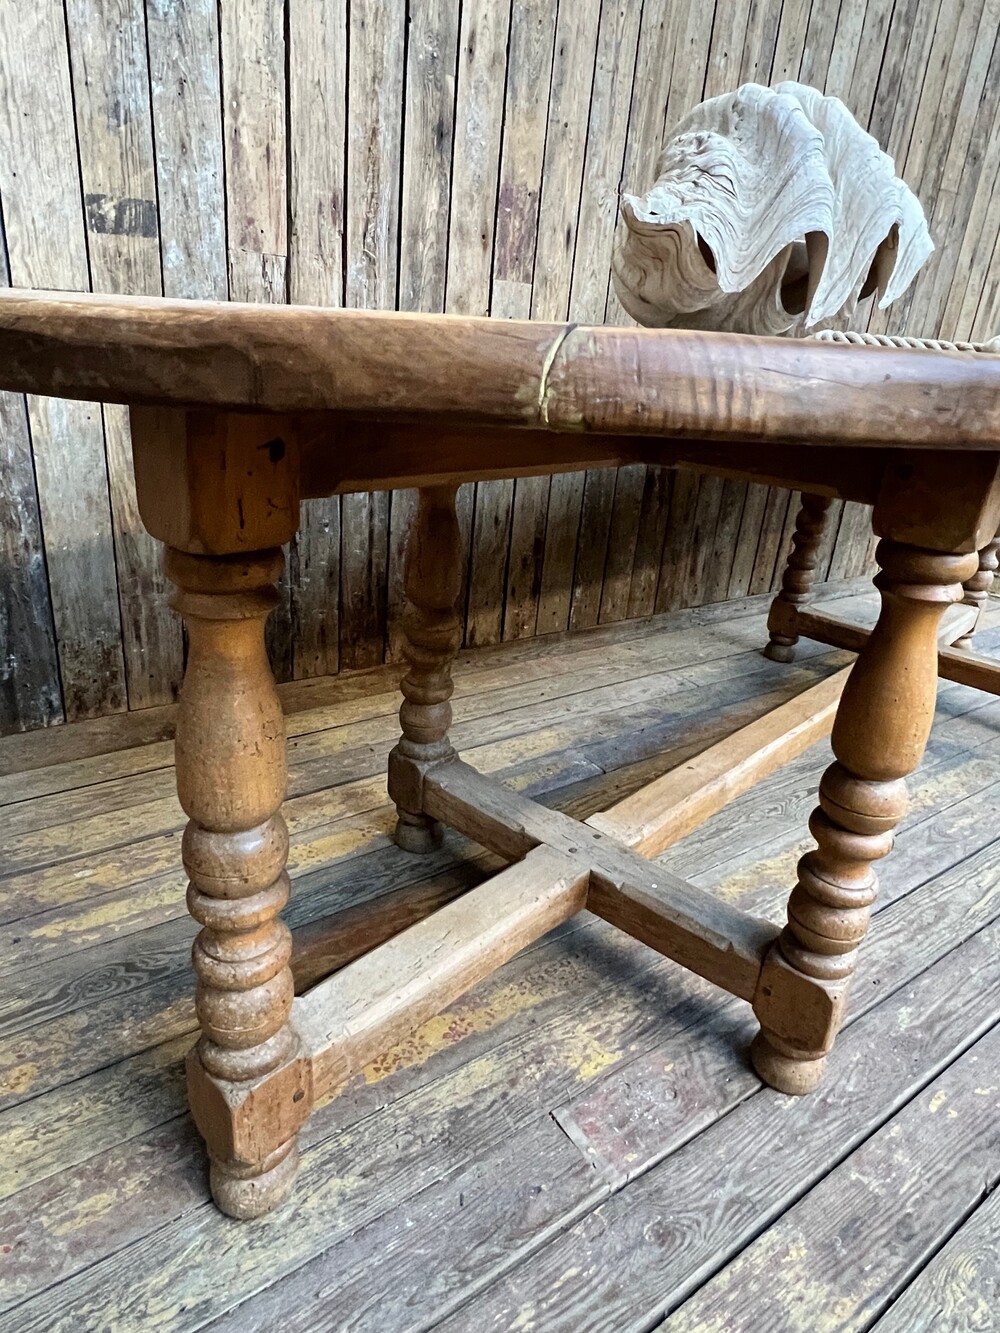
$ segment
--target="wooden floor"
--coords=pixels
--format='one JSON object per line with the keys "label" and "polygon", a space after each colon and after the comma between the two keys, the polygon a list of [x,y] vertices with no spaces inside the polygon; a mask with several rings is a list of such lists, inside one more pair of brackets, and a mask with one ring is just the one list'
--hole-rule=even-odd
{"label": "wooden floor", "polygon": [[[1,742],[0,1333],[34,1330],[520,1330],[802,1330],[983,1330],[1000,1321],[1000,968],[1000,700],[942,683],[936,727],[895,852],[883,868],[881,901],[854,988],[850,1017],[820,1092],[799,1102],[763,1089],[744,1058],[753,1023],[748,1009],[586,914],[548,936],[356,1078],[309,1122],[295,1201],[260,1223],[231,1223],[208,1203],[203,1152],[186,1113],[181,1064],[194,1027],[182,877],[166,709]],[[790,668],[763,659],[765,603],[753,598],[648,621],[482,651],[461,661],[453,736],[474,763],[572,813],[587,815],[851,659],[810,644]],[[494,862],[456,837],[432,859],[411,858],[391,845],[383,773],[395,729],[394,674],[384,670],[285,687],[291,739],[292,908],[301,986],[488,874]],[[739,800],[661,858],[672,869],[759,913],[780,918],[828,749],[825,742]],[[978,642],[1000,654],[1000,607]],[[840,587],[840,610],[872,608]]]}

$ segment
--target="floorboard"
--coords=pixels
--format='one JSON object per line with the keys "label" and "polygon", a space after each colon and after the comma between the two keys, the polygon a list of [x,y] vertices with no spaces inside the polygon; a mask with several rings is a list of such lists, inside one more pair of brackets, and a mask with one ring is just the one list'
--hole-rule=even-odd
{"label": "floorboard", "polygon": [[[187,1116],[180,1062],[195,1033],[188,956],[194,928],[185,913],[169,738],[174,710],[61,729],[0,747],[0,1333],[66,1329],[394,1329],[745,1330],[747,1310],[768,1330],[981,1328],[974,1311],[996,1311],[1000,1138],[995,1070],[1000,1031],[1000,834],[989,814],[1000,790],[1000,700],[942,682],[935,730],[883,881],[843,1034],[821,1092],[796,1102],[763,1088],[744,1059],[753,1024],[749,1009],[586,913],[552,932],[353,1079],[309,1121],[295,1200],[279,1214],[250,1226],[229,1222],[208,1203],[202,1148]],[[474,763],[578,818],[603,808],[851,659],[809,643],[791,668],[762,659],[767,599],[743,600],[462,654],[457,672],[455,740]],[[453,834],[433,857],[410,860],[393,846],[383,769],[395,732],[395,667],[285,687],[290,739],[294,965],[299,990],[493,872],[496,859]],[[823,742],[745,794],[660,858],[664,866],[758,914],[780,920],[829,746]],[[837,612],[871,619],[874,602],[855,582],[825,589]],[[1000,653],[1000,607],[988,609],[979,650]]]}

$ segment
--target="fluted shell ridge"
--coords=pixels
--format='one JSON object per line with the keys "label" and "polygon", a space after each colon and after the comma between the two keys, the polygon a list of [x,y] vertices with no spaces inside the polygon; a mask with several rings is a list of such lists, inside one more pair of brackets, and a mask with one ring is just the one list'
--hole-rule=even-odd
{"label": "fluted shell ridge", "polygon": [[803,333],[819,324],[845,324],[853,318],[859,299],[878,292],[883,308],[904,292],[933,249],[920,203],[896,173],[893,161],[861,127],[840,100],[789,80],[769,89],[753,83],[695,106],[677,125],[660,155],[656,182],[645,196],[624,195],[613,263],[614,283],[623,307],[642,324],[764,333]]}

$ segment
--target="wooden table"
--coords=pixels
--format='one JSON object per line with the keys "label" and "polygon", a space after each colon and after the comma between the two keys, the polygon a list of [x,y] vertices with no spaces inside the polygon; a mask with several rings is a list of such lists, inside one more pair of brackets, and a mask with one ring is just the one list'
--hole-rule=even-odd
{"label": "wooden table", "polygon": [[[237,1218],[268,1212],[289,1193],[297,1166],[297,1138],[315,1100],[544,932],[585,907],[752,1005],[762,1025],[751,1054],[760,1077],[789,1094],[815,1088],[843,1017],[846,991],[876,891],[872,862],[887,854],[932,722],[938,672],[1000,693],[1000,667],[938,642],[972,634],[974,606],[942,632],[942,612],[968,595],[1000,520],[1000,361],[978,356],[723,335],[311,309],[9,291],[0,294],[0,389],[129,404],[140,515],[159,542],[191,642],[175,743],[178,793],[190,820],[182,842],[190,911],[203,927],[193,950],[202,1038],[188,1060],[191,1109],[208,1144],[216,1202]],[[680,810],[668,777],[583,824],[545,808],[464,765],[449,743],[451,661],[459,645],[460,544],[454,494],[461,481],[639,462],[693,467],[806,492],[784,588],[771,611],[772,652],[785,657],[800,633],[859,651],[833,724],[834,763],[824,773],[810,827],[818,846],[802,859],[781,933],[644,860],[721,802],[720,789],[764,771],[790,752],[781,729],[704,759],[712,795]],[[264,650],[264,626],[303,498],[405,486],[421,488],[407,553],[406,658],[400,739],[389,760],[389,791],[398,808],[397,843],[417,855],[435,846],[445,823],[510,861],[509,868],[295,999],[289,965],[291,938],[279,915],[288,898],[284,721]],[[873,504],[882,610],[872,633],[807,610],[817,528],[828,496]],[[798,726],[798,748],[817,732]]]}

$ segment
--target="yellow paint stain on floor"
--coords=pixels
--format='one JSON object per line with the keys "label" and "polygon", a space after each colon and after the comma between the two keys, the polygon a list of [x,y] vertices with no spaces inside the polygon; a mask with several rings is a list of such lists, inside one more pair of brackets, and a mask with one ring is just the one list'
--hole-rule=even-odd
{"label": "yellow paint stain on floor", "polygon": [[576,1067],[577,1077],[581,1082],[590,1080],[607,1068],[619,1061],[622,1057],[622,1052],[618,1049],[611,1049],[604,1046],[589,1034],[581,1032],[571,1048],[570,1061]]}
{"label": "yellow paint stain on floor", "polygon": [[0,1091],[5,1095],[18,1095],[29,1091],[39,1076],[40,1068],[37,1063],[28,1062],[12,1066],[5,1072]]}
{"label": "yellow paint stain on floor", "polygon": [[940,1090],[933,1095],[930,1101],[928,1108],[931,1114],[936,1114],[942,1107],[948,1099],[948,1094],[945,1090]]}
{"label": "yellow paint stain on floor", "polygon": [[293,845],[290,850],[288,868],[290,874],[301,874],[335,862],[365,847],[372,846],[380,840],[387,841],[396,812],[386,809],[382,817],[365,820],[361,825],[338,831],[297,846]]}
{"label": "yellow paint stain on floor", "polygon": [[775,856],[759,861],[748,867],[742,867],[712,886],[712,893],[730,903],[737,904],[752,893],[759,893],[762,885],[769,884],[775,885],[776,898],[787,894],[796,881],[798,860],[816,844],[812,839],[808,838]]}
{"label": "yellow paint stain on floor", "polygon": [[[108,1191],[90,1194],[75,1207],[64,1213],[59,1220],[46,1226],[47,1233],[52,1236],[63,1236],[71,1234],[75,1231],[93,1225],[97,1218],[110,1214],[122,1201],[122,1194]],[[123,1182],[126,1186],[124,1192],[126,1196],[135,1192],[127,1189],[127,1182]],[[64,1201],[60,1200],[60,1207],[65,1207]]]}
{"label": "yellow paint stain on floor", "polygon": [[[58,939],[68,934],[84,935],[88,932],[106,930],[111,927],[120,926],[130,917],[135,916],[137,906],[141,913],[151,907],[172,903],[176,896],[176,884],[170,883],[139,900],[115,898],[96,904],[90,909],[68,916],[62,916],[38,926],[28,933],[30,939]],[[183,904],[177,903],[179,916]]]}

